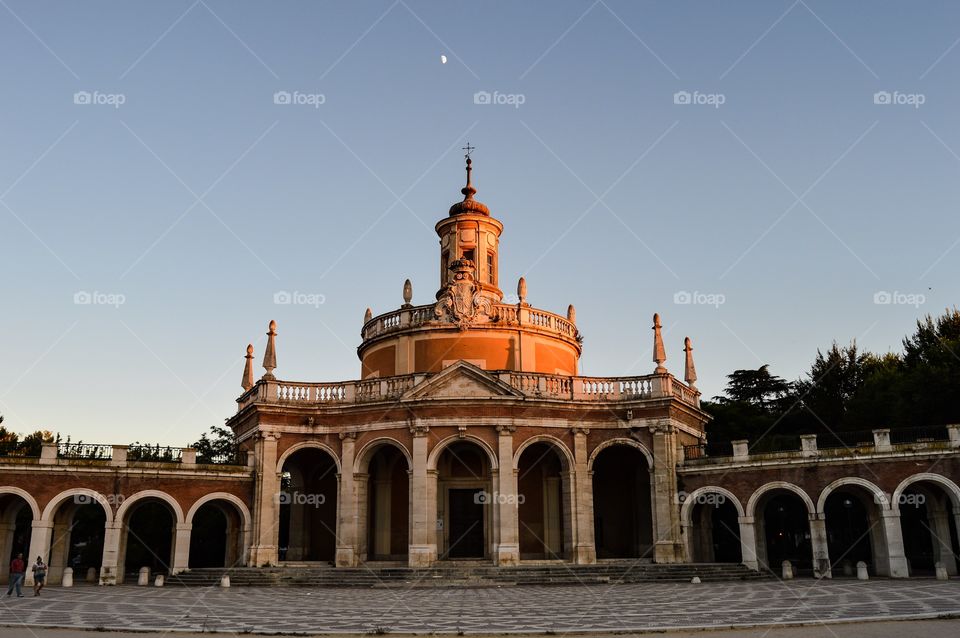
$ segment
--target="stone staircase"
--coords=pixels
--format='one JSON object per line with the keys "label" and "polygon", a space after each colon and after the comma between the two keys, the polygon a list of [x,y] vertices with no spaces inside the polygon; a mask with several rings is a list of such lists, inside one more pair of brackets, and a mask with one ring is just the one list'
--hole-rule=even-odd
{"label": "stone staircase", "polygon": [[756,572],[742,565],[732,564],[658,564],[630,561],[601,562],[595,565],[547,564],[512,567],[496,567],[487,563],[442,565],[421,569],[402,567],[367,566],[355,568],[334,568],[330,566],[294,566],[255,568],[243,567],[229,569],[217,568],[194,569],[166,579],[169,586],[218,586],[222,575],[229,574],[232,586],[378,587],[482,587],[528,585],[564,585],[663,582],[689,582],[695,575],[705,582],[765,579],[770,575]]}

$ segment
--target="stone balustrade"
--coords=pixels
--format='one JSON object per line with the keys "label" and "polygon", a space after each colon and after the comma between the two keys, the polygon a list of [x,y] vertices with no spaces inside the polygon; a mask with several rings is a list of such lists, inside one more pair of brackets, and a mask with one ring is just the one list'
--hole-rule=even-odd
{"label": "stone balustrade", "polygon": [[748,440],[740,440],[724,443],[701,443],[684,446],[685,465],[704,465],[751,461],[780,460],[795,458],[808,459],[900,453],[911,451],[955,450],[960,448],[960,424],[949,424],[944,426],[889,429],[883,428],[870,431],[839,432],[825,435],[803,435],[796,438],[796,445],[766,450],[750,449]]}
{"label": "stone balustrade", "polygon": [[[530,372],[492,371],[491,375],[528,397],[579,402],[617,402],[672,397],[690,405],[699,406],[699,393],[668,374],[630,377],[593,377],[554,375]],[[423,373],[382,378],[326,383],[312,383],[275,380],[261,380],[238,399],[238,410],[254,403],[271,403],[305,405],[354,404],[399,399],[406,391],[434,375]]]}
{"label": "stone balustrade", "polygon": [[[551,312],[534,308],[530,306],[517,304],[493,304],[493,316],[495,321],[490,325],[526,326],[541,330],[574,340],[579,336],[576,326],[565,317]],[[366,341],[399,331],[435,323],[439,326],[447,325],[437,320],[434,314],[434,304],[404,308],[376,316],[365,323],[361,331],[362,339]]]}

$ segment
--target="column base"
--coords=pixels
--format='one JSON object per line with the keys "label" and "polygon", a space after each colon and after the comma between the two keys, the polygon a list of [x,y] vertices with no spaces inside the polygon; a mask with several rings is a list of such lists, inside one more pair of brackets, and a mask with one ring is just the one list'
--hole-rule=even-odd
{"label": "column base", "polygon": [[410,545],[408,551],[409,566],[415,568],[423,568],[430,567],[437,561],[437,550],[435,545]]}
{"label": "column base", "polygon": [[579,545],[574,548],[574,564],[596,564],[596,550],[593,544],[587,545]]}
{"label": "column base", "polygon": [[654,544],[654,563],[678,563],[683,561],[683,549],[681,544],[668,541],[660,541]]}
{"label": "column base", "polygon": [[99,585],[104,586],[112,586],[117,584],[116,566],[102,566],[100,570],[99,581]]}
{"label": "column base", "polygon": [[335,561],[335,567],[356,567],[358,562],[355,550],[352,546],[345,546],[336,548]]}
{"label": "column base", "polygon": [[251,546],[250,551],[250,564],[255,567],[276,566],[278,562],[278,551],[276,546],[270,545],[261,545],[259,546]]}
{"label": "column base", "polygon": [[496,565],[502,567],[518,565],[520,560],[519,555],[519,545],[515,544],[501,544],[496,551]]}

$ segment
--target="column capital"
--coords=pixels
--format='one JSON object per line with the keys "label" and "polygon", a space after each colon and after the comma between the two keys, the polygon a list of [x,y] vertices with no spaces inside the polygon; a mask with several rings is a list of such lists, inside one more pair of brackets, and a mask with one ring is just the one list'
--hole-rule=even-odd
{"label": "column capital", "polygon": [[580,426],[574,426],[570,428],[570,432],[576,436],[579,435],[585,436],[589,434],[590,431],[589,428]]}
{"label": "column capital", "polygon": [[276,441],[281,438],[281,434],[278,432],[270,430],[261,430],[258,434],[259,438],[265,441]]}
{"label": "column capital", "polygon": [[339,433],[339,439],[342,441],[346,439],[355,440],[357,436],[357,431],[346,431]]}
{"label": "column capital", "polygon": [[409,426],[409,430],[414,437],[425,437],[428,435],[430,428],[428,425],[420,424],[414,424]]}
{"label": "column capital", "polygon": [[660,434],[674,434],[677,432],[677,428],[674,424],[671,419],[658,419],[650,422],[649,427],[650,432],[655,435]]}
{"label": "column capital", "polygon": [[496,425],[496,431],[502,436],[509,436],[513,434],[516,430],[516,426],[512,425],[502,425]]}

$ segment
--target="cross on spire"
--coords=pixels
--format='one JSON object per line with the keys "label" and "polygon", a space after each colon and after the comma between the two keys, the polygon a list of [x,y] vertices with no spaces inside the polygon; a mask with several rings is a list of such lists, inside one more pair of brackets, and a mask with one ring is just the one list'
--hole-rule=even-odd
{"label": "cross on spire", "polygon": [[461,149],[466,151],[465,156],[468,159],[470,159],[470,155],[473,150],[475,150],[476,147],[471,146],[469,142],[467,142],[466,146]]}

